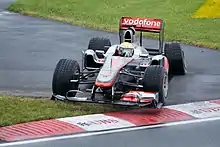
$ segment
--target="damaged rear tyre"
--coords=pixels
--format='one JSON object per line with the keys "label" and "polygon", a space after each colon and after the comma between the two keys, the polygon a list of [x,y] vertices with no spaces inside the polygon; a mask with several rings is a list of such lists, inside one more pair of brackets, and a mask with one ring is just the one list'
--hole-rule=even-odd
{"label": "damaged rear tyre", "polygon": [[[56,67],[54,71],[52,83],[52,91],[54,95],[66,96],[66,93],[70,90],[77,90],[79,85],[78,82],[71,83],[70,80],[79,80],[80,67],[77,61],[68,59],[62,59],[57,63]],[[74,92],[72,96],[75,96]]]}
{"label": "damaged rear tyre", "polygon": [[143,87],[144,91],[149,92],[158,92],[159,94],[159,98],[158,102],[163,104],[164,106],[165,102],[166,97],[167,99],[168,91],[168,76],[163,66],[155,65],[154,65],[146,68],[144,75],[143,82]]}

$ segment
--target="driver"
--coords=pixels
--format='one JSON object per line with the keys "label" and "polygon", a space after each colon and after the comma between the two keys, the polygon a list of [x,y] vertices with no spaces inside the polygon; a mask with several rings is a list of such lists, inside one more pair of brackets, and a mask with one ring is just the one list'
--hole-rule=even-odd
{"label": "driver", "polygon": [[116,56],[127,57],[132,57],[134,53],[134,47],[131,43],[125,42],[122,43],[118,46],[117,47],[115,53]]}

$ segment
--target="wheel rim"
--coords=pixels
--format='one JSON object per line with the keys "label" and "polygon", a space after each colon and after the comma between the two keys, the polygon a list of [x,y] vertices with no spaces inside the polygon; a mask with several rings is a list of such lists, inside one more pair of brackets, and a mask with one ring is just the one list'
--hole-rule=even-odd
{"label": "wheel rim", "polygon": [[77,69],[74,75],[74,80],[79,80],[79,76],[80,72],[79,69]]}
{"label": "wheel rim", "polygon": [[[75,72],[75,74],[73,74],[73,80],[79,80],[80,74],[79,76],[80,72],[80,69],[77,69]],[[74,84],[72,84],[72,88],[73,90],[77,90],[79,87],[79,83],[78,85],[79,82],[79,81]],[[74,94],[70,96],[74,97],[75,96],[77,92],[73,92],[75,93],[71,93]]]}
{"label": "wheel rim", "polygon": [[183,63],[184,73],[187,73],[187,66],[184,53],[183,51],[183,56],[182,57]]}
{"label": "wheel rim", "polygon": [[184,66],[184,72],[187,73],[187,69],[186,60],[185,59],[183,60]]}
{"label": "wheel rim", "polygon": [[165,99],[167,97],[168,91],[168,77],[165,73],[164,77],[163,86],[163,92]]}

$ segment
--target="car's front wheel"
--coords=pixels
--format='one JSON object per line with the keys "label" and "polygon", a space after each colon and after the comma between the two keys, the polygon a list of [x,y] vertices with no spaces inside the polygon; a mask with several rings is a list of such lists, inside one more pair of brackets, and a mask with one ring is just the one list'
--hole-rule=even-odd
{"label": "car's front wheel", "polygon": [[159,94],[159,103],[165,104],[165,99],[167,98],[168,92],[168,75],[163,66],[157,65],[153,65],[148,67],[147,67],[144,74],[143,81],[143,87],[144,91],[149,92],[158,92]]}
{"label": "car's front wheel", "polygon": [[[57,64],[55,69],[54,71],[52,83],[52,88],[53,94],[57,95],[66,96],[66,93],[70,90],[77,90],[79,85],[78,82],[71,82],[71,80],[79,80],[80,67],[77,61],[69,59],[61,59]],[[75,96],[74,92],[72,96]]]}

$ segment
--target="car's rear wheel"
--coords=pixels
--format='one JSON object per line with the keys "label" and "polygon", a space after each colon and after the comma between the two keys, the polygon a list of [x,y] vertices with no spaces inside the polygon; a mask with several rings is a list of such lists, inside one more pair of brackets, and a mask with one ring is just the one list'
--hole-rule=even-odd
{"label": "car's rear wheel", "polygon": [[97,50],[101,50],[105,52],[103,53],[107,52],[109,46],[110,47],[111,45],[111,43],[110,39],[102,37],[94,37],[92,38],[91,38],[89,42],[88,49],[91,49],[95,51]]}
{"label": "car's rear wheel", "polygon": [[166,97],[167,99],[168,91],[168,76],[163,66],[157,65],[154,65],[147,67],[144,74],[143,83],[143,87],[144,91],[149,92],[158,92],[159,94],[159,100],[158,102],[163,104],[164,106],[165,102]]}
{"label": "car's rear wheel", "polygon": [[165,55],[168,59],[169,65],[169,73],[172,75],[185,75],[186,73],[186,68],[187,70],[186,63],[184,53],[184,52],[181,48],[180,44],[178,43],[166,43],[165,46]]}
{"label": "car's rear wheel", "polygon": [[[102,37],[94,37],[92,38],[91,38],[89,42],[88,49],[90,49],[96,52],[97,57],[101,59],[105,57],[104,56],[103,53],[97,52],[95,51],[99,50],[104,52],[105,53],[107,52],[108,48],[109,47],[111,46],[111,42],[110,39]],[[99,63],[94,62],[94,57],[91,55],[86,55],[84,59],[84,66],[87,67],[98,68],[102,66],[102,64],[97,64]]]}
{"label": "car's rear wheel", "polygon": [[[52,88],[53,94],[57,95],[66,96],[66,93],[70,90],[77,90],[79,85],[78,82],[73,82],[75,83],[70,82],[70,80],[79,80],[80,67],[77,61],[69,59],[61,59],[57,64],[55,69],[54,71],[52,83]],[[76,93],[74,93],[70,96],[75,96]]]}

